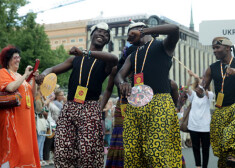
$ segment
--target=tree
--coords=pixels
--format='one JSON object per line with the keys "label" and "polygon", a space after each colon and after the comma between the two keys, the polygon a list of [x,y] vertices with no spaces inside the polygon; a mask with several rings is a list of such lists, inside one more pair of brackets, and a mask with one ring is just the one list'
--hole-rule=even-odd
{"label": "tree", "polygon": [[[60,46],[55,49],[57,50],[53,50],[53,56],[55,60],[53,61],[55,61],[55,65],[63,62],[71,56],[65,51],[67,50],[65,50],[63,45],[60,45]],[[69,70],[69,71],[62,74],[58,75],[58,79],[57,83],[63,88],[67,88],[69,80],[69,77],[71,73],[71,70]]]}
{"label": "tree", "polygon": [[[35,22],[36,17],[36,13],[29,13],[23,17],[19,17],[17,11],[18,9],[26,4],[26,0],[0,0],[0,49],[5,47],[9,44],[16,46],[21,50],[21,57],[22,57],[20,66],[19,73],[24,73],[26,66],[30,65],[34,66],[35,62],[35,59],[40,59],[39,71],[41,72],[47,68],[53,66],[62,62],[66,60],[69,56],[65,50],[63,46],[61,46],[55,50],[51,50],[50,45],[49,39],[47,35],[44,30],[44,26],[40,25]],[[67,86],[68,82],[68,72],[58,76],[58,84],[63,87]]]}
{"label": "tree", "polygon": [[0,49],[5,47],[8,43],[9,45],[9,40],[12,36],[12,32],[13,34],[15,30],[18,29],[18,24],[21,20],[21,19],[18,15],[17,11],[20,7],[24,6],[27,2],[26,0],[0,0],[0,39]]}
{"label": "tree", "polygon": [[20,67],[19,71],[20,73],[24,73],[25,67],[28,65],[34,65],[35,61],[35,59],[40,59],[40,61],[39,70],[43,70],[55,64],[55,58],[53,57],[53,53],[50,47],[49,39],[44,31],[44,26],[40,25],[35,22],[36,16],[37,15],[33,13],[29,13],[24,19],[21,24],[21,25],[20,29],[14,32],[14,36],[9,40],[11,44],[12,44],[20,48],[22,58]]}

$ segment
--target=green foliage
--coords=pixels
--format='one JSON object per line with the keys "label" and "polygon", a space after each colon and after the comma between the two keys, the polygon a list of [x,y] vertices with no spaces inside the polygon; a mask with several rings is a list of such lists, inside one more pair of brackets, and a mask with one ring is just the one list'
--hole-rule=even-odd
{"label": "green foliage", "polygon": [[[67,51],[65,50],[63,45],[61,45],[57,48],[55,49],[57,50],[53,50],[53,59],[54,57],[55,65],[56,65],[63,62],[70,57],[68,53],[69,52],[65,52]],[[70,75],[72,70],[68,70],[70,71],[64,73],[57,76],[58,78],[58,82],[57,82],[61,87],[66,88],[67,88],[68,84],[69,78]]]}
{"label": "green foliage", "polygon": [[20,48],[21,52],[21,56],[22,58],[19,73],[24,73],[24,71],[27,65],[31,65],[33,66],[35,62],[35,59],[40,59],[40,63],[39,70],[41,71],[55,64],[54,62],[53,53],[51,49],[50,48],[49,40],[47,36],[44,31],[44,27],[40,25],[35,22],[36,16],[36,14],[30,13],[29,13],[25,19],[23,21],[20,29],[16,31],[15,32],[14,36],[10,39],[10,43]]}
{"label": "green foliage", "polygon": [[5,47],[8,43],[9,45],[9,41],[12,36],[14,32],[14,30],[18,29],[18,24],[21,20],[21,19],[18,15],[17,11],[20,7],[24,6],[27,2],[26,0],[0,0],[0,39],[0,49]]}
{"label": "green foliage", "polygon": [[[46,69],[53,66],[63,62],[69,57],[68,53],[65,50],[63,46],[61,46],[55,50],[51,50],[49,40],[47,35],[44,30],[44,26],[40,25],[35,22],[36,17],[36,13],[29,13],[24,17],[19,18],[17,11],[20,7],[24,6],[28,2],[25,0],[0,0],[0,50],[10,44],[18,47],[21,51],[21,57],[22,57],[19,70],[17,71],[22,74],[23,74],[27,65],[32,65],[33,67],[35,63],[35,59],[40,59],[39,71],[41,72]],[[62,87],[67,87],[70,71],[65,73],[58,76],[58,84]]]}
{"label": "green foliage", "polygon": [[[102,86],[102,94],[104,92],[108,84],[108,81],[109,77],[107,77],[103,83]],[[116,85],[114,85],[112,93],[112,96],[116,96],[114,97],[118,96],[118,93]]]}

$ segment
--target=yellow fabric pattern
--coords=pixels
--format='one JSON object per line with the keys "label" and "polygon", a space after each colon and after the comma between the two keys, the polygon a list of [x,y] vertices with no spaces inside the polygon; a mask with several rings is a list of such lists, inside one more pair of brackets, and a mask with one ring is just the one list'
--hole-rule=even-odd
{"label": "yellow fabric pattern", "polygon": [[218,168],[226,168],[226,160],[228,156],[232,156],[235,157],[235,103],[232,105],[220,108],[216,108],[212,116],[210,128],[210,139],[214,155],[218,157],[219,157],[218,166]]}
{"label": "yellow fabric pattern", "polygon": [[124,121],[124,130],[123,134],[125,155],[124,164],[126,168],[167,168],[178,168],[182,167],[182,161],[181,142],[180,135],[179,124],[173,101],[169,93],[162,93],[154,95],[153,99],[146,105],[142,107],[134,107],[130,105],[127,105],[127,108]]}

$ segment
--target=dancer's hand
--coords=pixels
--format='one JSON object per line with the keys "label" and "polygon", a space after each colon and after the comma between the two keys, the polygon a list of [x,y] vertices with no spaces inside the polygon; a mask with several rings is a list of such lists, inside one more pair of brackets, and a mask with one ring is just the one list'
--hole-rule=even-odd
{"label": "dancer's hand", "polygon": [[35,80],[38,85],[41,85],[42,84],[45,77],[45,75],[41,74],[36,76],[35,75]]}
{"label": "dancer's hand", "polygon": [[235,68],[228,67],[226,71],[228,76],[233,75],[235,75]]}
{"label": "dancer's hand", "polygon": [[69,52],[70,55],[81,56],[83,56],[83,54],[82,50],[81,50],[78,48],[74,46],[74,47],[71,48]]}
{"label": "dancer's hand", "polygon": [[128,97],[131,95],[131,85],[129,83],[125,82],[121,83],[119,85],[120,92],[122,96],[127,98]]}

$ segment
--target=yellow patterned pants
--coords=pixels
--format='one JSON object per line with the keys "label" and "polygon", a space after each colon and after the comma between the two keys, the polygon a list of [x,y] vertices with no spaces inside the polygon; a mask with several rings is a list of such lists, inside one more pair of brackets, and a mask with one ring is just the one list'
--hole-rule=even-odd
{"label": "yellow patterned pants", "polygon": [[212,147],[214,155],[218,157],[219,157],[218,164],[218,168],[227,168],[226,164],[226,160],[228,156],[232,156],[235,157],[235,104],[230,105],[232,106],[228,106],[220,108],[216,108],[212,116],[210,128],[211,142]]}
{"label": "yellow patterned pants", "polygon": [[181,142],[180,135],[179,124],[173,101],[169,93],[165,93],[163,94],[158,94],[154,95],[153,99],[146,105],[142,107],[135,107],[128,105],[125,115],[124,124],[124,130],[123,134],[125,155],[124,164],[125,168],[182,168],[182,161]]}

